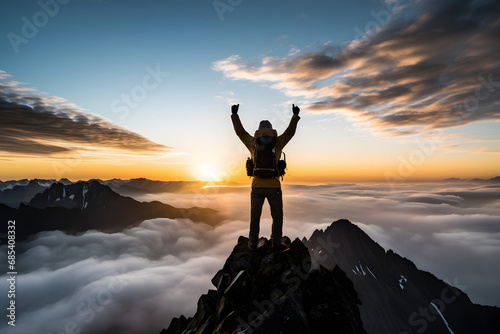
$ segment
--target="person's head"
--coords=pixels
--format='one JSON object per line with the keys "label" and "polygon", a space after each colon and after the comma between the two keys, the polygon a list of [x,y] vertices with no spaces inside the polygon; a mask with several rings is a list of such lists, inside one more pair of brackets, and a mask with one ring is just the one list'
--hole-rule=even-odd
{"label": "person's head", "polygon": [[267,120],[262,120],[259,125],[259,130],[267,128],[272,129],[272,124]]}

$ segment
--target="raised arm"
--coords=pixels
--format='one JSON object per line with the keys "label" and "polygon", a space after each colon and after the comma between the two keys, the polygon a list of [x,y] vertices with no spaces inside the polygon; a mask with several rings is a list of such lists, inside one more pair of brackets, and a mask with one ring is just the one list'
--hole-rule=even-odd
{"label": "raised arm", "polygon": [[250,151],[253,146],[253,139],[254,139],[244,128],[241,122],[238,113],[237,115],[239,108],[239,104],[235,105],[234,104],[231,108],[232,113],[231,118],[233,125],[236,134],[244,144]]}
{"label": "raised arm", "polygon": [[292,104],[292,109],[293,115],[288,127],[287,128],[278,138],[277,140],[280,147],[281,148],[282,148],[289,142],[296,132],[297,124],[300,119],[298,115],[300,111],[299,107]]}

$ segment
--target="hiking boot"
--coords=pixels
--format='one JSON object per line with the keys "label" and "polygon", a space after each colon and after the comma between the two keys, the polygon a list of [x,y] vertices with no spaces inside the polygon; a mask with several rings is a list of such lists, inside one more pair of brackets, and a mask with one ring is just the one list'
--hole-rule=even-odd
{"label": "hiking boot", "polygon": [[264,237],[262,237],[258,240],[257,247],[259,249],[267,245],[269,241]]}
{"label": "hiking boot", "polygon": [[256,250],[257,246],[250,242],[248,242],[248,248],[253,251]]}

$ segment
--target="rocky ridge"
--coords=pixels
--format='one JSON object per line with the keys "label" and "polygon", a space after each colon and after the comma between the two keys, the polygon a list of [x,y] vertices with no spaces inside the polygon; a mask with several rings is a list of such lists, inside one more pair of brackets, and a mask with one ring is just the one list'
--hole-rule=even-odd
{"label": "rocky ridge", "polygon": [[196,333],[200,334],[245,333],[319,333],[324,332],[365,334],[358,307],[360,301],[352,283],[338,266],[328,269],[321,267],[311,270],[311,257],[306,246],[297,238],[292,242],[285,236],[282,242],[290,248],[283,252],[273,252],[267,239],[261,237],[257,250],[252,251],[247,247],[248,239],[241,236],[222,269],[218,271],[211,281],[217,290],[210,290],[199,298],[196,314],[189,318],[182,316],[173,319],[168,329],[162,330],[161,334],[183,334]]}

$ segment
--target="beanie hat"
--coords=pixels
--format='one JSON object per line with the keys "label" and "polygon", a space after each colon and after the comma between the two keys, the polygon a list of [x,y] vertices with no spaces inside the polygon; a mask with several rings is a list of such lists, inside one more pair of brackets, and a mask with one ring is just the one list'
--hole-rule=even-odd
{"label": "beanie hat", "polygon": [[259,130],[261,129],[268,128],[272,129],[272,125],[268,120],[264,120],[260,122],[259,126]]}

